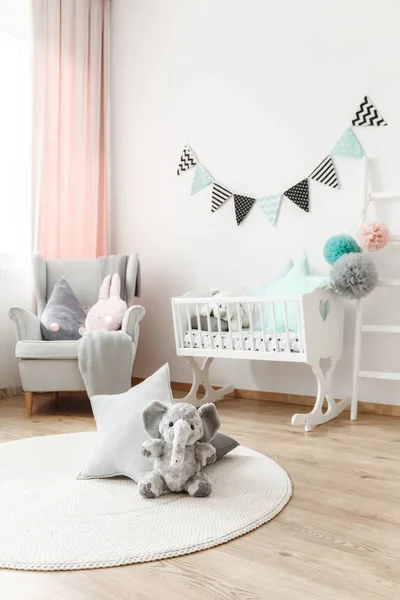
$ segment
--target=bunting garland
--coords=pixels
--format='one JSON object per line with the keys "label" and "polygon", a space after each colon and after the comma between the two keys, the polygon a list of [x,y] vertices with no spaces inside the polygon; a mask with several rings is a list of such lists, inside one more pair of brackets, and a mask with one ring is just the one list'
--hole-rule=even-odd
{"label": "bunting garland", "polygon": [[360,105],[353,118],[352,123],[353,126],[386,126],[388,125],[384,118],[380,114],[371,101],[366,95],[363,101]]}
{"label": "bunting garland", "polygon": [[333,160],[330,154],[316,167],[316,169],[310,174],[309,178],[319,182],[323,184],[336,189],[339,188],[339,184]]}
{"label": "bunting garland", "polygon": [[207,171],[199,163],[197,165],[191,188],[191,196],[197,193],[212,183],[213,181],[211,177]]}
{"label": "bunting garland", "polygon": [[282,198],[282,194],[275,194],[265,197],[257,198],[263,211],[267,217],[271,225],[275,226],[276,224],[278,214],[281,203]]}
{"label": "bunting garland", "polygon": [[186,145],[183,150],[179,164],[177,170],[177,174],[178,176],[183,172],[195,166],[197,163],[196,159],[191,149]]}
{"label": "bunting garland", "polygon": [[365,153],[362,147],[357,138],[350,128],[345,131],[340,139],[332,150],[332,154],[334,155],[351,158],[355,158],[359,159],[364,157]]}
{"label": "bunting garland", "polygon": [[212,212],[214,212],[228,199],[232,196],[232,192],[215,182],[214,182],[213,186],[212,195]]}
{"label": "bunting garland", "polygon": [[[361,159],[365,156],[365,152],[356,136],[349,126],[331,151],[308,176],[282,193],[277,193],[257,198],[257,202],[272,226],[276,224],[283,196],[287,198],[305,212],[309,212],[310,190],[309,179],[336,190],[340,187],[333,156]],[[256,202],[255,198],[245,195],[237,194],[213,179],[206,169],[199,163],[193,151],[189,146],[185,144],[177,169],[178,176],[196,166],[191,188],[191,195],[195,194],[212,184],[211,212],[214,213],[233,196],[236,221],[238,226],[242,223]],[[371,101],[368,96],[365,96],[351,122],[352,127],[361,127],[370,126],[374,127],[387,126],[387,123]]]}
{"label": "bunting garland", "polygon": [[242,222],[249,212],[255,202],[254,198],[234,194],[234,198],[236,221],[238,226]]}
{"label": "bunting garland", "polygon": [[306,178],[288,190],[284,192],[284,195],[294,202],[299,207],[306,212],[309,212],[309,189],[308,178]]}

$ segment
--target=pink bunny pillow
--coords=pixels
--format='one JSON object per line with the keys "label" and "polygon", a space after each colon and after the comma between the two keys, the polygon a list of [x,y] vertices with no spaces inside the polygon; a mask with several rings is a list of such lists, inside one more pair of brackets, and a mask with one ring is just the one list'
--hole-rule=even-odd
{"label": "pink bunny pillow", "polygon": [[127,303],[120,298],[121,282],[118,274],[106,276],[100,288],[99,297],[98,302],[91,307],[86,317],[85,323],[85,327],[81,327],[78,332],[82,335],[88,331],[102,329],[106,329],[110,331],[115,331],[120,328],[125,314],[127,310]]}

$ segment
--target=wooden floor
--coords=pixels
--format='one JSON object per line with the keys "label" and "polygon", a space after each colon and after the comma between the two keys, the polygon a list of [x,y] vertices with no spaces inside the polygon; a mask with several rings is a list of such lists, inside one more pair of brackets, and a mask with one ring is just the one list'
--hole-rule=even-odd
{"label": "wooden floor", "polygon": [[[0,570],[0,597],[5,600],[168,600],[172,599],[187,600],[367,600],[400,598],[400,419],[362,414],[358,422],[350,424],[347,415],[308,434],[290,426],[293,407],[260,401],[233,399],[218,404],[224,431],[235,437],[243,444],[266,454],[281,464],[291,476],[294,487],[293,497],[284,511],[270,523],[249,534],[219,547],[180,558],[127,567],[77,572],[35,573]],[[61,398],[58,412],[54,412],[54,402],[48,397],[35,401],[33,418],[25,418],[22,398],[0,400],[0,442],[30,436],[89,430],[95,428],[86,399]]]}

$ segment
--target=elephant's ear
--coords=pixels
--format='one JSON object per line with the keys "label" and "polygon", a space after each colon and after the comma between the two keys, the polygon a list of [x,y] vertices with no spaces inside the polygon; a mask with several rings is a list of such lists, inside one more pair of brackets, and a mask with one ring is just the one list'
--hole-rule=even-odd
{"label": "elephant's ear", "polygon": [[220,421],[218,413],[215,405],[211,403],[208,403],[201,406],[198,410],[202,420],[203,424],[203,437],[198,441],[203,442],[208,442],[212,440],[218,430],[220,426]]}
{"label": "elephant's ear", "polygon": [[162,418],[167,411],[168,407],[160,402],[158,401],[153,401],[146,406],[142,412],[142,416],[143,420],[144,428],[150,437],[154,439],[161,438],[161,435],[159,431],[159,425]]}

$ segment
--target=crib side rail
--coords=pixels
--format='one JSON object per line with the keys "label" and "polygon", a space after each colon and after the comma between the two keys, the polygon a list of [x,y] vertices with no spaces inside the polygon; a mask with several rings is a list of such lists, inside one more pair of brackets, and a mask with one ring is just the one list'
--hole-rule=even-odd
{"label": "crib side rail", "polygon": [[181,296],[172,298],[173,303],[178,304],[203,304],[207,302],[212,303],[227,303],[234,304],[237,302],[241,303],[254,302],[270,303],[273,302],[300,302],[304,295],[299,295],[297,296],[282,296],[271,298],[271,296],[244,296],[222,297],[217,298],[213,297],[195,297]]}
{"label": "crib side rail", "polygon": [[[178,354],[188,354],[188,349],[192,350],[194,355],[199,355],[205,350],[221,352],[227,357],[227,352],[238,357],[238,352],[257,352],[257,358],[261,359],[259,352],[276,352],[280,355],[291,352],[304,353],[305,346],[302,301],[302,296],[274,298],[263,296],[208,297],[190,295],[172,298],[172,307],[176,348]],[[293,329],[293,318],[297,326]]]}

